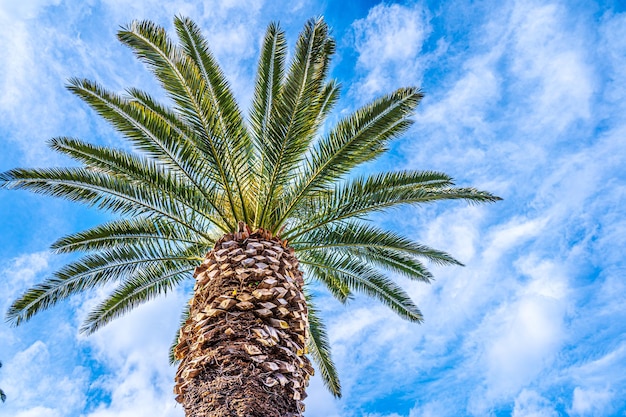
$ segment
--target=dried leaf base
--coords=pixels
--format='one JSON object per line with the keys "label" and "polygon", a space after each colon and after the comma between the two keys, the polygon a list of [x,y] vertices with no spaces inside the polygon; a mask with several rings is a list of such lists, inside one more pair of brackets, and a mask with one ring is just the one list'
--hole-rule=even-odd
{"label": "dried leaf base", "polygon": [[305,389],[313,370],[305,350],[308,333],[307,307],[302,291],[303,280],[293,250],[278,239],[261,230],[252,234],[248,231],[225,235],[195,271],[196,284],[194,296],[190,302],[190,316],[181,331],[175,354],[181,360],[175,381],[176,400],[183,404],[187,416],[203,417],[284,417],[301,416],[304,410]]}

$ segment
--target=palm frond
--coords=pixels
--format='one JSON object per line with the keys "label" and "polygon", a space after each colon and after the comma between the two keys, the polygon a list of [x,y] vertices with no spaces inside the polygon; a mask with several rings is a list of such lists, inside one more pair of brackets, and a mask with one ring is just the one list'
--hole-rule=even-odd
{"label": "palm frond", "polygon": [[82,325],[80,331],[87,334],[91,334],[118,317],[125,314],[139,305],[161,295],[165,295],[182,281],[190,278],[190,272],[194,269],[195,265],[168,260],[147,266],[137,271],[130,279],[126,280],[107,298],[94,309],[89,314]]}
{"label": "palm frond", "polygon": [[368,266],[359,260],[341,253],[331,253],[323,251],[318,251],[315,256],[319,263],[324,265],[324,268],[333,273],[336,277],[342,281],[352,290],[363,293],[371,297],[376,298],[395,312],[401,317],[410,321],[419,322],[424,321],[421,312],[402,288],[376,270]]}
{"label": "palm frond", "polygon": [[295,53],[285,80],[280,91],[280,99],[271,115],[268,135],[260,150],[263,155],[263,165],[261,173],[263,187],[260,198],[262,202],[257,226],[272,230],[276,226],[275,222],[274,203],[292,177],[292,170],[300,161],[301,157],[306,151],[314,136],[320,108],[324,103],[320,96],[324,91],[324,80],[327,74],[330,56],[334,53],[334,42],[329,36],[329,28],[322,19],[308,21],[298,40]]}
{"label": "palm frond", "polygon": [[159,141],[149,140],[141,140],[141,135],[138,139],[130,138],[133,144],[153,158],[184,173],[188,178],[199,190],[203,191],[206,186],[215,183],[214,179],[220,177],[213,165],[205,163],[205,157],[197,145],[201,141],[196,134],[180,117],[175,111],[159,103],[147,93],[139,89],[131,88],[127,92],[129,96],[128,101],[147,119],[160,127],[158,131],[166,135],[158,137]]}
{"label": "palm frond", "polygon": [[[73,78],[69,80],[68,89],[85,102],[141,150],[147,152],[149,156],[169,166],[172,170],[184,173],[193,182],[199,180],[198,173],[194,172],[200,166],[195,162],[201,157],[192,141],[193,133],[188,131],[172,113],[154,101],[148,94],[135,89],[130,91],[131,97],[125,98],[108,91],[96,83],[88,80]],[[217,176],[209,172],[207,177]]]}
{"label": "palm frond", "polygon": [[444,200],[452,200],[461,199],[473,203],[486,203],[500,200],[500,198],[488,192],[468,187],[446,187],[416,184],[412,185],[387,186],[386,181],[379,176],[354,178],[338,185],[330,192],[317,194],[307,202],[308,206],[303,207],[299,216],[302,220],[291,228],[291,230],[282,237],[293,240],[305,233],[335,222],[364,217],[374,212],[379,212],[403,205],[415,205]]}
{"label": "palm frond", "polygon": [[60,301],[74,294],[131,276],[139,269],[152,264],[168,261],[174,261],[187,262],[191,269],[202,259],[195,254],[198,248],[192,247],[177,248],[168,244],[152,245],[145,243],[141,245],[103,250],[96,254],[91,254],[84,257],[63,267],[51,277],[36,285],[27,291],[12,304],[7,313],[7,320],[16,326],[28,320],[36,313],[51,307]]}
{"label": "palm frond", "polygon": [[195,244],[204,243],[207,248],[211,247],[215,240],[209,240],[192,232],[191,230],[174,226],[168,222],[157,219],[139,217],[130,219],[121,219],[109,222],[84,231],[64,236],[53,243],[51,247],[56,253],[91,252],[122,246],[131,246],[135,244],[143,244],[147,242],[157,242],[164,241],[176,244]]}
{"label": "palm frond", "polygon": [[363,261],[404,275],[411,279],[420,280],[429,283],[433,276],[428,270],[417,258],[424,258],[439,264],[461,264],[447,253],[419,244],[393,232],[382,230],[370,225],[355,221],[346,221],[327,225],[306,233],[291,243],[301,257],[307,261],[307,252],[337,252],[357,257]]}
{"label": "palm frond", "polygon": [[391,271],[401,274],[410,279],[422,281],[429,284],[433,278],[432,273],[426,268],[422,262],[402,252],[389,249],[371,248],[350,248],[344,252],[358,258],[365,263],[369,264]]}
{"label": "palm frond", "polygon": [[325,84],[319,96],[317,109],[317,113],[314,124],[314,128],[317,132],[321,128],[329,115],[340,98],[341,86],[336,80],[331,80]]}
{"label": "palm frond", "polygon": [[224,190],[231,220],[228,228],[234,231],[241,208],[236,204],[233,187],[233,172],[223,155],[227,154],[228,141],[219,134],[216,110],[206,92],[208,88],[199,68],[193,60],[171,42],[164,29],[148,21],[136,22],[118,32],[120,41],[129,46],[142,61],[146,62],[176,104],[176,108],[180,115],[196,133],[197,146],[205,158],[204,162],[213,167],[217,175],[213,180]]}
{"label": "palm frond", "polygon": [[304,164],[304,172],[298,177],[294,189],[288,192],[284,200],[289,203],[280,213],[280,219],[277,223],[282,223],[303,198],[323,190],[326,186],[339,180],[345,174],[357,166],[373,159],[384,152],[389,141],[405,131],[413,123],[407,118],[412,114],[422,97],[422,93],[417,88],[405,88],[374,101],[338,123],[336,127],[312,149]]}
{"label": "palm frond", "polygon": [[361,182],[365,182],[365,189],[412,187],[418,187],[430,189],[444,188],[454,186],[454,181],[450,176],[444,173],[435,171],[400,170],[398,171],[375,173],[361,179]]}
{"label": "palm frond", "polygon": [[447,253],[413,241],[401,235],[391,231],[383,230],[375,226],[356,221],[346,221],[326,225],[306,233],[291,242],[298,253],[310,250],[330,248],[335,249],[362,249],[391,250],[417,257],[421,257],[442,265],[449,264],[462,265],[457,260]]}
{"label": "palm frond", "polygon": [[[0,188],[28,189],[33,192],[64,198],[71,201],[75,201],[123,215],[134,216],[156,216],[169,219],[173,222],[191,230],[208,240],[212,239],[206,232],[211,226],[206,217],[193,209],[194,199],[199,206],[203,197],[187,187],[170,184],[173,194],[167,193],[142,183],[132,183],[121,181],[115,177],[101,172],[95,172],[81,168],[57,168],[55,169],[16,169],[0,174]],[[201,221],[205,218],[206,224]]]}
{"label": "palm frond", "polygon": [[199,192],[198,188],[189,182],[185,176],[178,175],[157,162],[122,151],[89,144],[76,139],[68,138],[55,138],[50,141],[50,146],[54,149],[84,163],[86,167],[97,172],[103,172],[111,176],[145,187],[149,187],[177,201],[181,206],[188,206],[190,210],[203,217],[226,233],[230,231],[227,227],[225,214],[221,210],[216,203],[224,198],[215,187],[205,187],[203,192]]}
{"label": "palm frond", "polygon": [[254,95],[249,117],[251,128],[252,136],[257,149],[261,149],[263,142],[268,138],[268,130],[272,112],[275,105],[275,101],[279,99],[281,84],[283,79],[286,53],[286,45],[285,34],[278,24],[272,22],[268,27],[266,31],[258,65]]}
{"label": "palm frond", "polygon": [[181,42],[182,49],[197,66],[204,81],[206,88],[203,97],[203,103],[208,102],[215,119],[215,133],[220,136],[220,140],[226,144],[223,148],[227,166],[231,172],[239,202],[238,206],[242,213],[235,212],[235,217],[249,224],[250,219],[248,213],[250,204],[251,168],[252,144],[240,110],[227,82],[219,66],[216,62],[198,26],[190,19],[177,17],[174,22]]}
{"label": "palm frond", "polygon": [[333,271],[328,269],[323,259],[316,257],[317,252],[313,252],[309,253],[306,253],[299,257],[300,263],[303,267],[306,273],[307,281],[316,280],[324,285],[329,292],[341,303],[345,303],[353,297],[349,286],[335,275]]}
{"label": "palm frond", "polygon": [[174,365],[180,361],[175,357],[175,349],[179,342],[180,334],[181,330],[187,323],[188,317],[189,319],[190,305],[186,303],[181,315],[179,322],[179,326],[175,336],[170,346],[168,359],[170,365]]}
{"label": "palm frond", "polygon": [[[284,31],[280,29],[278,24],[271,23],[267,28],[257,69],[257,76],[255,85],[254,96],[249,117],[253,142],[256,151],[255,160],[258,160],[254,178],[254,187],[257,197],[261,192],[263,185],[262,175],[266,168],[264,147],[269,138],[269,127],[272,115],[275,111],[276,102],[280,97],[280,91],[284,73],[286,50],[286,43]],[[260,216],[261,198],[256,197],[253,227],[258,227],[258,220]]]}
{"label": "palm frond", "polygon": [[[220,183],[220,172],[214,164],[198,164],[205,159],[199,151],[195,137],[170,111],[157,103],[147,94],[135,89],[130,89],[131,99],[126,99],[108,91],[94,82],[74,78],[69,81],[68,89],[84,101],[142,150],[146,151],[153,158],[166,165],[174,172],[183,174],[189,182],[195,186],[200,193],[204,193],[208,202],[214,201],[214,197],[204,190],[212,189],[215,194],[215,187],[207,185],[207,178],[210,185]],[[218,207],[213,207],[215,211],[220,214],[221,220],[228,220]],[[226,227],[225,231],[232,230]]]}
{"label": "palm frond", "polygon": [[330,345],[325,326],[314,306],[312,294],[306,293],[308,312],[310,337],[307,344],[308,349],[314,360],[321,374],[323,383],[336,398],[341,398],[341,387],[336,367],[332,360],[330,350]]}

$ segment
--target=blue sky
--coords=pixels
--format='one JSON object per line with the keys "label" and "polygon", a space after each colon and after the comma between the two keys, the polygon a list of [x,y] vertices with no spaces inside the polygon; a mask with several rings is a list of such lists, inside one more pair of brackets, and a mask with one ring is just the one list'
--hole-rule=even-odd
{"label": "blue sky", "polygon": [[[134,19],[151,19],[171,29],[174,14],[188,15],[201,24],[240,101],[247,109],[261,36],[270,20],[280,20],[292,45],[305,20],[322,14],[333,27],[338,46],[332,75],[343,84],[343,97],[333,118],[400,86],[419,85],[426,92],[412,128],[372,169],[429,169],[447,172],[461,185],[473,185],[499,194],[505,200],[490,206],[469,206],[459,203],[403,209],[374,217],[375,221],[424,243],[448,251],[465,263],[465,267],[432,267],[437,280],[430,286],[400,279],[427,318],[422,326],[404,322],[376,302],[359,297],[346,307],[324,297],[320,298],[344,389],[344,399],[334,400],[314,378],[306,401],[308,417],[537,416],[618,416],[626,414],[626,288],[624,252],[626,235],[626,6],[622,1],[546,1],[367,2],[232,0],[216,2],[143,0],[125,1],[0,0],[0,172],[15,167],[61,166],[69,162],[46,148],[45,141],[56,136],[73,136],[103,144],[119,145],[123,139],[63,87],[69,77],[76,76],[97,80],[116,92],[132,86],[158,91],[149,74],[115,38],[116,29]],[[9,396],[0,414],[18,417],[175,417],[184,415],[171,393],[174,369],[167,365],[167,351],[188,294],[181,291],[147,304],[88,338],[77,334],[81,319],[107,288],[71,299],[16,329],[0,323],[0,386]],[[69,260],[46,250],[56,238],[101,222],[107,215],[77,205],[20,192],[0,192],[0,308],[5,312],[10,300]]]}

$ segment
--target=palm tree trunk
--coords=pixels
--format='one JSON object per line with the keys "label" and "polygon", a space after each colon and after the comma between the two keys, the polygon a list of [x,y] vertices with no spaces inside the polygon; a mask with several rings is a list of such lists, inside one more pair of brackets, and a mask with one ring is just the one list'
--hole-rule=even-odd
{"label": "palm tree trunk", "polygon": [[308,330],[307,308],[302,290],[303,281],[293,249],[277,238],[262,230],[252,233],[240,224],[240,232],[225,235],[206,256],[205,261],[196,269],[194,295],[190,302],[189,317],[181,331],[174,355],[181,360],[175,380],[176,400],[183,404],[187,416],[200,417],[262,417],[275,416],[280,417],[301,416],[304,410],[305,389],[313,369],[305,353]]}

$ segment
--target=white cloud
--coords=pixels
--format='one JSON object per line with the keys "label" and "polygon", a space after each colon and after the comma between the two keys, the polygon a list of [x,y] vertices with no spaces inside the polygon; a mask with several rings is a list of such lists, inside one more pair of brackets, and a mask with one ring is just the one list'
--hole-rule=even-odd
{"label": "white cloud", "polygon": [[[402,150],[411,153],[406,159],[419,166],[445,170],[454,169],[451,174],[483,184],[489,184],[495,192],[515,188],[529,196],[533,190],[525,188],[538,171],[549,171],[555,166],[554,157],[564,151],[564,141],[570,141],[575,133],[567,130],[592,118],[592,100],[597,87],[597,70],[593,68],[593,58],[589,55],[587,39],[581,42],[579,25],[563,7],[527,1],[519,1],[494,7],[486,17],[486,26],[473,32],[469,39],[471,53],[460,53],[454,58],[458,64],[446,73],[440,85],[429,89],[417,116],[416,136],[429,139],[405,143]],[[434,61],[431,65],[434,69],[446,61]]]}
{"label": "white cloud", "polygon": [[362,81],[357,84],[358,95],[369,98],[403,85],[414,85],[420,81],[424,65],[419,55],[422,50],[423,43],[431,31],[424,9],[418,4],[411,7],[395,4],[390,5],[380,4],[371,9],[365,19],[357,20],[353,24],[355,48],[358,54],[357,67],[363,71],[364,77]]}
{"label": "white cloud", "polygon": [[[493,49],[485,53],[470,57],[462,64],[461,73],[451,86],[445,89],[443,96],[436,96],[437,92],[428,91],[424,102],[417,117],[418,122],[432,124],[442,133],[454,135],[472,133],[476,136],[487,135],[493,127],[488,125],[486,113],[497,103],[501,96],[501,86],[502,80],[495,67],[502,52],[497,44]],[[469,153],[466,157],[470,162],[474,154]],[[466,149],[465,152],[474,152],[478,150]]]}
{"label": "white cloud", "polygon": [[[70,100],[71,95],[64,90],[63,86],[69,76],[74,74],[66,67],[67,63],[61,64],[59,57],[65,55],[66,49],[74,44],[69,33],[74,16],[65,16],[67,26],[58,26],[45,20],[30,20],[47,2],[10,2],[16,5],[26,4],[10,11],[13,15],[0,11],[0,42],[3,46],[3,53],[0,59],[0,110],[3,114],[0,126],[2,140],[16,144],[21,152],[21,160],[25,163],[42,166],[58,160],[57,156],[49,151],[45,145],[45,141],[61,132],[62,126],[74,117],[79,118],[83,113],[79,110],[68,113],[62,109]],[[82,61],[78,66],[85,67],[89,65]],[[16,160],[6,161],[13,167]]]}
{"label": "white cloud", "polygon": [[85,398],[84,392],[87,382],[88,374],[85,369],[79,366],[72,369],[61,369],[57,366],[51,366],[52,359],[47,344],[38,340],[5,362],[2,371],[2,388],[8,396],[8,402],[2,405],[7,408],[7,412],[22,413],[26,416],[59,416],[66,415],[84,404]]}
{"label": "white cloud", "polygon": [[[49,267],[49,252],[38,252],[40,253],[26,254],[9,261],[3,265],[0,274],[3,278],[0,281],[0,293],[4,295],[0,300],[0,311],[3,316],[8,309],[11,303],[28,288],[40,279],[42,273]],[[0,325],[0,358],[6,365],[9,358],[8,355],[10,348],[22,342],[19,336],[12,332],[7,325]],[[0,378],[7,374],[4,368],[0,370]]]}
{"label": "white cloud", "polygon": [[4,13],[12,18],[21,19],[29,19],[34,18],[47,7],[58,5],[61,0],[32,0],[25,2],[21,2],[10,0],[0,0],[0,13]]}
{"label": "white cloud", "polygon": [[623,109],[626,104],[623,99],[626,93],[626,75],[623,70],[626,65],[626,13],[616,14],[608,12],[603,16],[599,29],[599,39],[597,51],[598,62],[602,69],[606,77],[607,86],[603,93],[606,103],[601,102],[599,110],[603,116],[623,125],[624,117]]}
{"label": "white cloud", "polygon": [[[51,417],[71,415],[76,408],[81,408],[85,401],[85,390],[88,384],[89,371],[79,364],[74,364],[63,349],[60,349],[58,343],[64,344],[66,350],[74,345],[63,338],[71,337],[73,331],[67,323],[61,322],[49,327],[30,322],[17,329],[11,329],[5,324],[0,325],[0,359],[4,365],[0,371],[0,385],[7,395],[7,402],[0,405],[9,415],[22,416],[42,416]],[[3,295],[0,304],[0,310],[3,316],[12,301],[28,288],[42,279],[43,275],[50,267],[50,255],[47,251],[22,255],[3,264],[1,273],[0,291]],[[64,314],[55,314],[57,318]]]}
{"label": "white cloud", "polygon": [[483,221],[485,214],[485,210],[480,207],[469,207],[462,203],[460,206],[443,213],[437,216],[424,216],[423,223],[420,228],[423,232],[424,237],[419,238],[431,246],[441,249],[444,249],[458,259],[463,263],[469,262],[477,257],[477,252],[482,250],[482,238],[478,225]]}
{"label": "white cloud", "polygon": [[540,374],[551,367],[556,358],[555,356],[566,339],[564,321],[568,305],[568,293],[567,278],[562,270],[562,266],[548,260],[539,260],[530,256],[520,262],[520,272],[530,278],[524,286],[519,283],[509,299],[504,300],[485,314],[485,319],[469,338],[480,353],[480,369],[484,370],[482,387],[475,389],[471,399],[471,410],[476,415],[481,415],[494,404],[511,397],[533,383]]}
{"label": "white cloud", "polygon": [[29,69],[34,66],[34,54],[31,37],[27,23],[23,21],[14,21],[11,16],[4,14],[0,11],[0,23],[6,29],[0,32],[0,41],[4,47],[3,57],[0,75],[2,75],[2,94],[0,97],[0,107],[4,110],[8,110],[15,106],[28,90],[32,90],[34,86],[28,85],[29,76]]}
{"label": "white cloud", "polygon": [[[316,375],[310,380],[310,384],[306,391],[308,396],[305,400],[305,415],[308,417],[343,417],[341,410],[341,401],[334,398],[323,384],[320,377],[316,371]],[[340,375],[340,381],[342,378],[343,375]]]}
{"label": "white cloud", "polygon": [[[81,344],[91,348],[94,357],[107,371],[94,381],[93,388],[105,392],[111,399],[111,403],[102,403],[84,416],[88,417],[123,416],[167,417],[182,416],[184,411],[175,401],[172,393],[175,368],[168,365],[168,356],[169,348],[178,326],[180,314],[186,301],[181,294],[176,293],[167,297],[159,298],[139,307],[89,336],[80,338]],[[93,307],[94,301],[88,301],[84,307]],[[79,316],[84,317],[87,309],[83,309]]]}
{"label": "white cloud", "polygon": [[489,243],[484,252],[485,260],[495,261],[509,253],[530,240],[540,235],[545,229],[548,219],[542,218],[533,219],[517,218],[513,218],[503,224],[497,226],[492,229],[490,235]]}
{"label": "white cloud", "polygon": [[539,297],[528,297],[517,302],[512,306],[506,305],[492,313],[505,317],[503,321],[492,333],[491,337],[484,339],[488,343],[486,347],[486,375],[488,386],[497,393],[504,392],[514,392],[529,382],[545,367],[549,365],[549,361],[558,348],[563,337],[562,322],[562,314],[559,310],[559,306],[549,301]]}
{"label": "white cloud", "polygon": [[412,408],[410,412],[409,417],[440,417],[458,415],[460,414],[461,410],[456,410],[450,407],[450,405],[443,401],[433,400],[435,401],[429,401],[425,406],[419,406]]}
{"label": "white cloud", "polygon": [[585,50],[585,44],[578,33],[571,29],[577,23],[568,20],[564,6],[528,1],[530,2],[517,2],[511,16],[511,25],[513,29],[511,37],[513,47],[510,53],[512,74],[517,80],[516,91],[535,91],[524,99],[520,100],[520,104],[527,106],[531,114],[530,118],[526,119],[526,128],[533,132],[549,126],[553,134],[557,134],[577,119],[590,117],[590,99],[594,91],[593,78]]}
{"label": "white cloud", "polygon": [[515,405],[513,410],[512,417],[554,417],[559,416],[557,412],[547,399],[536,392],[531,390],[523,390],[515,400]]}
{"label": "white cloud", "polygon": [[[626,382],[626,377],[621,370],[620,366],[626,359],[626,342],[622,342],[607,349],[606,353],[591,360],[585,360],[573,365],[568,370],[577,385],[591,391],[605,391],[607,384],[614,384],[620,386]],[[602,316],[606,312],[601,312]]]}
{"label": "white cloud", "polygon": [[610,402],[614,396],[614,393],[608,390],[581,389],[580,387],[576,387],[574,391],[572,406],[570,411],[573,415],[588,416],[600,416],[607,415],[608,408],[610,407]]}
{"label": "white cloud", "polygon": [[375,310],[369,309],[357,309],[351,308],[349,312],[345,313],[350,315],[350,321],[336,320],[333,325],[329,337],[332,342],[338,342],[350,340],[354,340],[367,329],[374,325],[382,319]]}
{"label": "white cloud", "polygon": [[17,297],[23,291],[28,288],[41,279],[41,275],[49,268],[50,252],[36,252],[38,253],[24,254],[12,260],[4,265],[2,272],[3,279],[1,288],[4,298],[4,302],[0,306],[4,308],[8,307],[7,303]]}
{"label": "white cloud", "polygon": [[38,406],[23,411],[19,411],[14,417],[62,417],[62,415],[56,410],[49,408]]}

